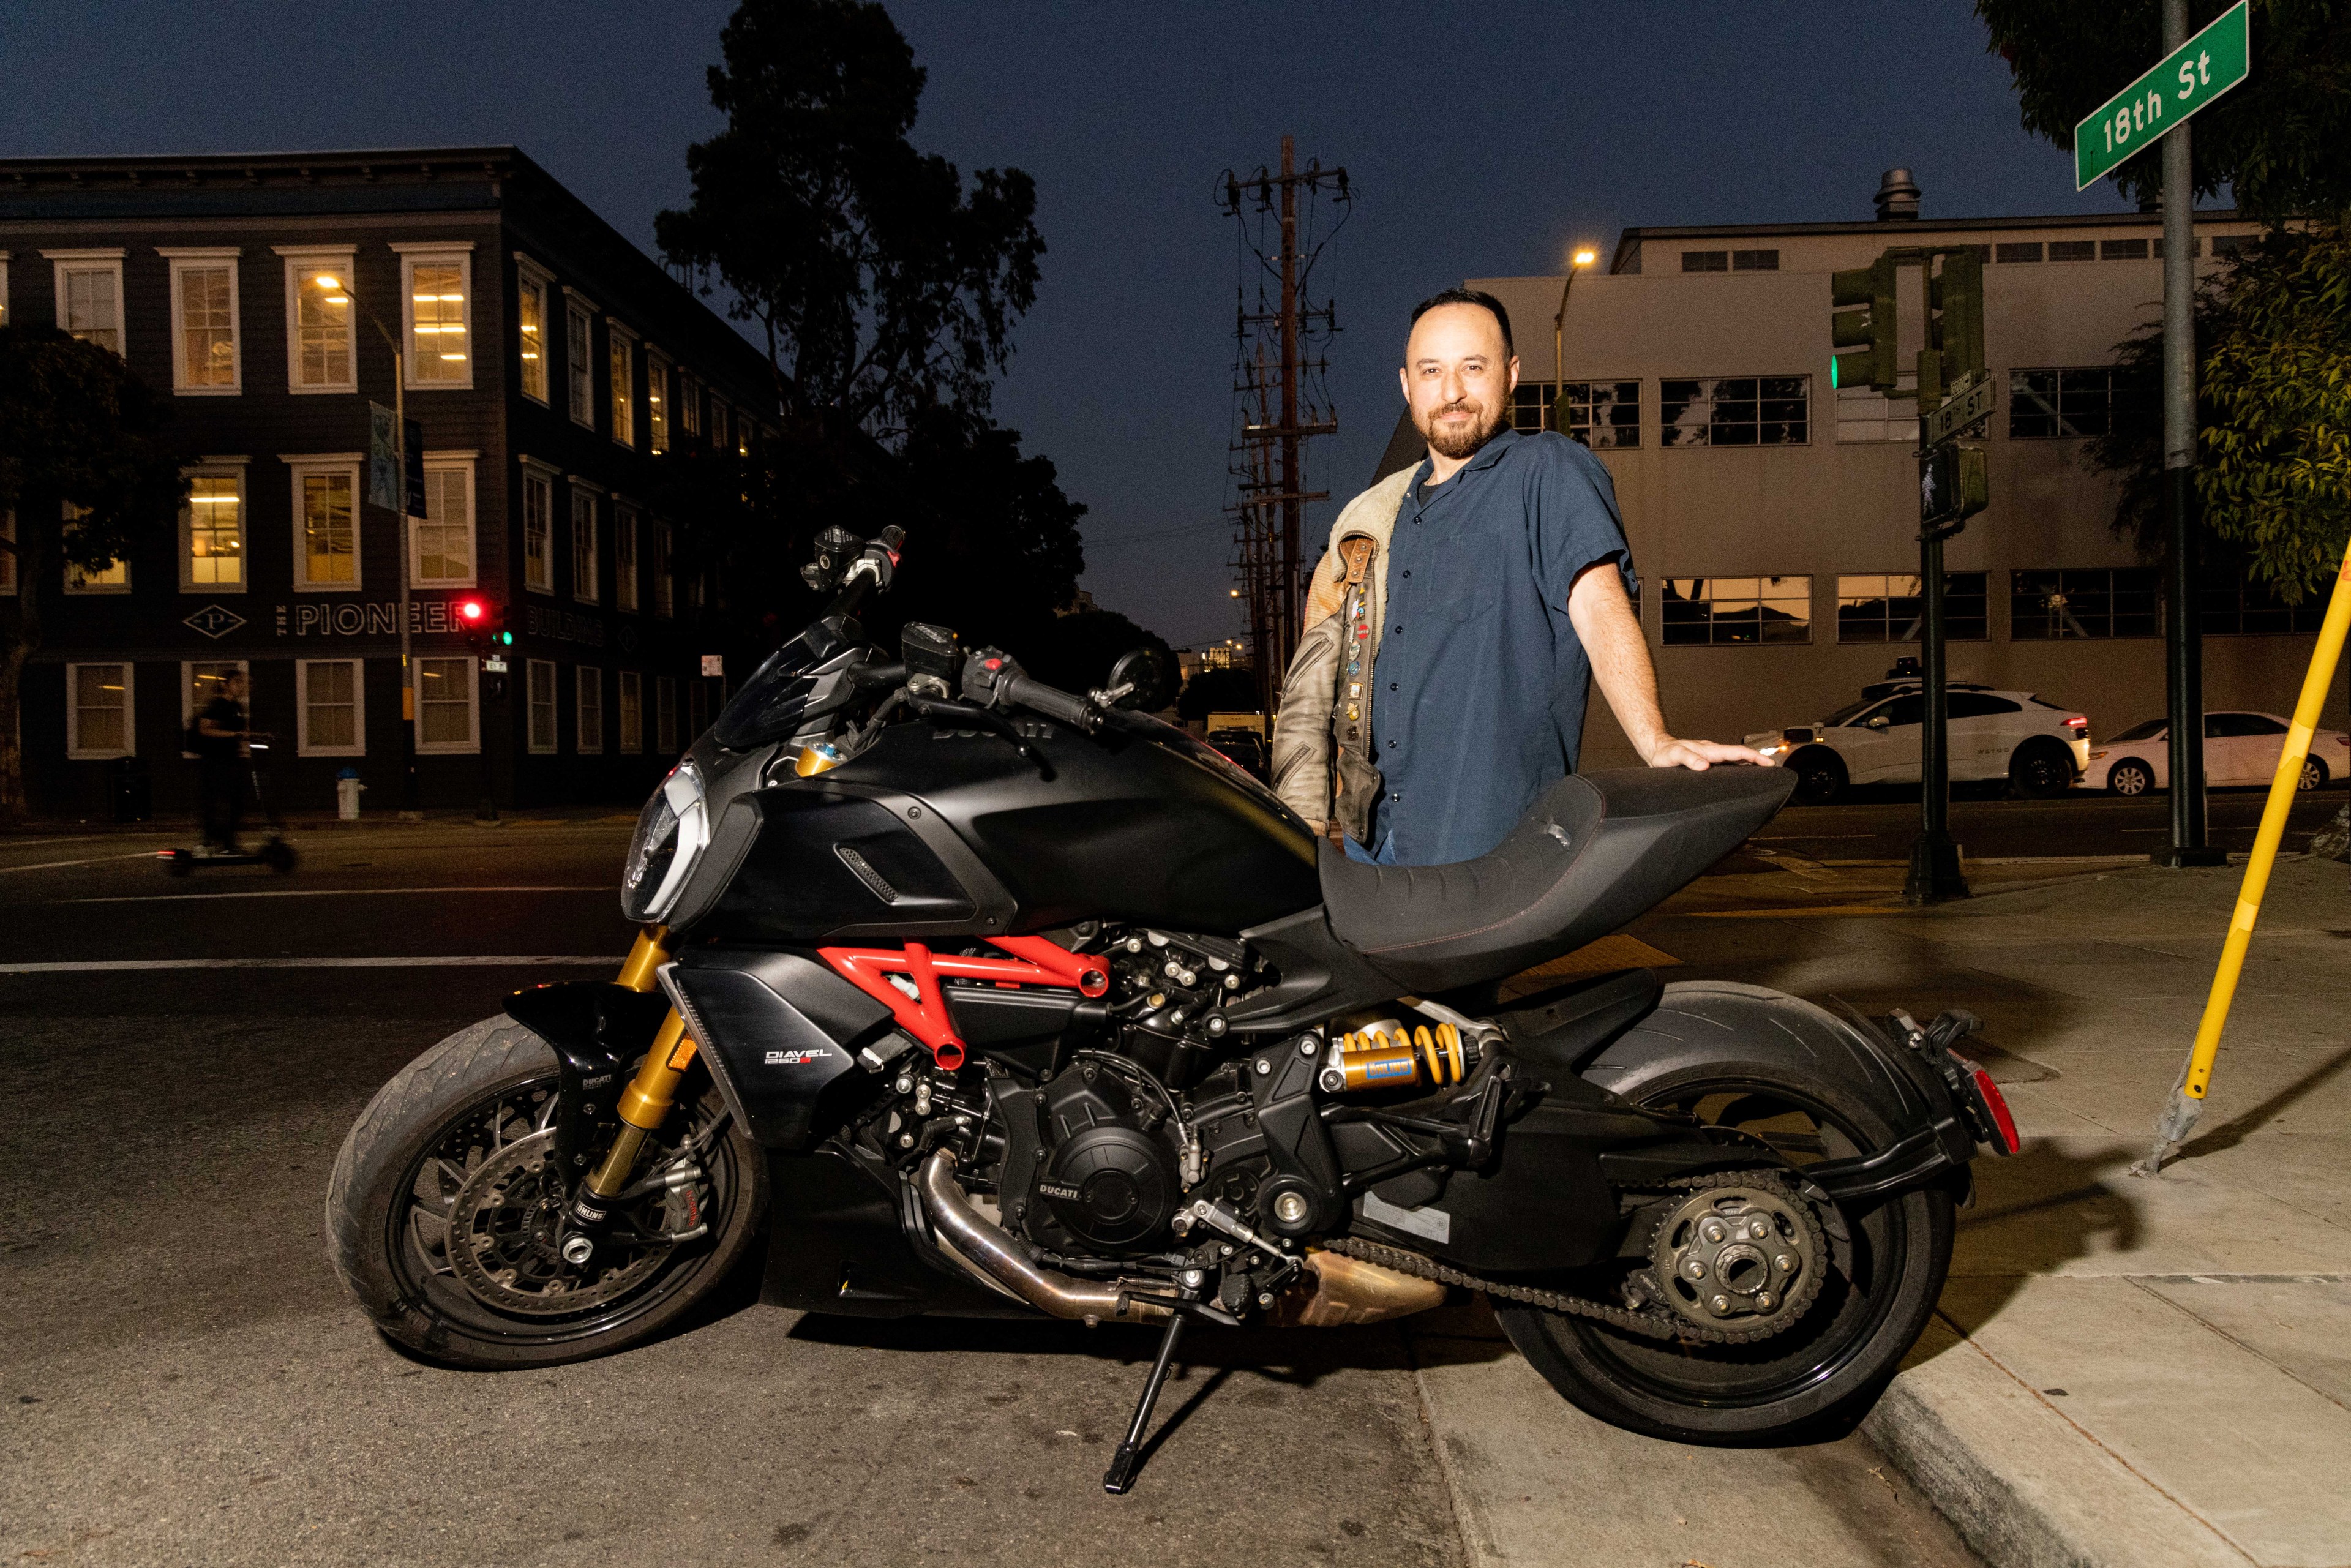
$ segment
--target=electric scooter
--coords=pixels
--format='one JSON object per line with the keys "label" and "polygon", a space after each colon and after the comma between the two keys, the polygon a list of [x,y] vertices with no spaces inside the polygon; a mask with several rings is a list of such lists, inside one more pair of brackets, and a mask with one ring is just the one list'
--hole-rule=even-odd
{"label": "electric scooter", "polygon": [[222,853],[206,848],[173,847],[157,852],[166,875],[184,878],[197,866],[265,865],[278,874],[291,873],[298,861],[298,851],[282,838],[283,824],[263,786],[260,763],[268,755],[270,736],[256,734],[248,737],[246,751],[246,771],[255,802],[267,823],[269,834],[256,849]]}

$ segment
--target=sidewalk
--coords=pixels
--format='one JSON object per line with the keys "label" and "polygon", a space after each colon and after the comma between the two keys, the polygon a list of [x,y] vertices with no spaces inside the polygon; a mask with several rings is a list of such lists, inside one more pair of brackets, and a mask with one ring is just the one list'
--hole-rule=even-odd
{"label": "sidewalk", "polygon": [[1886,904],[1888,870],[1800,862],[1705,880],[1634,929],[1638,937],[1682,961],[1667,977],[1733,978],[1925,1015],[1955,1005],[1976,1012],[2027,1146],[2015,1159],[1979,1161],[1979,1201],[1962,1215],[1957,1256],[1936,1323],[1864,1427],[1992,1564],[2241,1564],[2303,1568],[2351,1563],[2351,902],[2342,864],[2298,858],[2280,862],[2266,897],[2199,1134],[2158,1182],[2129,1176],[2195,1029],[2242,870],[2162,872],[2140,865],[1984,868],[1976,900],[1923,912]]}

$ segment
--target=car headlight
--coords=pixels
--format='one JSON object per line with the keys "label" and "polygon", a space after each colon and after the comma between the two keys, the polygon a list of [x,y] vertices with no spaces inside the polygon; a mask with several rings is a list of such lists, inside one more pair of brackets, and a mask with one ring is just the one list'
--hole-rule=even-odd
{"label": "car headlight", "polygon": [[672,771],[643,808],[628,853],[622,898],[623,916],[637,923],[660,921],[674,907],[709,839],[707,813],[700,769],[687,759]]}

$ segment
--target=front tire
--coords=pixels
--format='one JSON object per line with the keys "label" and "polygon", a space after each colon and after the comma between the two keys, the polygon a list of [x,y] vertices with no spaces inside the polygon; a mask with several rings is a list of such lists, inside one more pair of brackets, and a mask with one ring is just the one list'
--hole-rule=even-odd
{"label": "front tire", "polygon": [[1795,804],[1821,805],[1832,802],[1847,788],[1847,772],[1840,757],[1830,747],[1816,745],[1799,751],[1786,765],[1798,775],[1793,795]]}
{"label": "front tire", "polygon": [[[1946,1277],[1953,1239],[1953,1196],[1948,1186],[1917,1189],[1842,1217],[1843,1239],[1830,1223],[1831,1270],[1805,1316],[1771,1339],[1746,1345],[1663,1343],[1592,1321],[1498,1301],[1496,1314],[1520,1354],[1569,1401],[1599,1419],[1650,1437],[1700,1446],[1741,1446],[1786,1442],[1842,1423],[1873,1402],[1926,1325]],[[1608,1085],[1644,1108],[1681,1112],[1763,1135],[1797,1165],[1876,1151],[1899,1136],[1877,1108],[1823,1080],[1803,1081],[1779,1063],[1727,1062],[1694,1068],[1666,1065]]]}
{"label": "front tire", "polygon": [[2074,772],[2072,755],[2063,744],[2046,737],[2034,737],[2021,744],[2012,754],[2009,771],[2010,780],[2016,793],[2028,799],[2051,799],[2064,795],[2072,787]]}
{"label": "front tire", "polygon": [[2108,789],[2116,795],[2126,798],[2135,798],[2147,793],[2154,786],[2152,771],[2147,765],[2134,758],[2124,760],[2114,765],[2108,775]]}
{"label": "front tire", "polygon": [[2313,791],[2324,787],[2327,781],[2328,774],[2325,763],[2317,758],[2310,757],[2305,758],[2296,780],[2296,790],[2302,792]]}
{"label": "front tire", "polygon": [[431,1361],[455,1367],[498,1369],[564,1364],[629,1347],[661,1333],[726,1277],[752,1244],[766,1201],[763,1153],[730,1121],[706,1072],[691,1077],[664,1127],[647,1140],[636,1178],[666,1166],[696,1166],[705,1175],[673,1189],[658,1185],[622,1209],[644,1231],[674,1236],[706,1224],[697,1239],[610,1250],[583,1270],[564,1263],[553,1249],[552,1208],[567,1195],[546,1157],[558,1078],[553,1048],[503,1014],[452,1034],[394,1076],[371,1101],[344,1140],[325,1205],[329,1257],[340,1279],[384,1334]]}

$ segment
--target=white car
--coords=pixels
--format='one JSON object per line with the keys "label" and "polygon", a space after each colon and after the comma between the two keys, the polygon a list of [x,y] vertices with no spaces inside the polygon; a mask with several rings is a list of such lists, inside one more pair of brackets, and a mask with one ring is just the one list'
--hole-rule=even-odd
{"label": "white car", "polygon": [[[2204,760],[2207,784],[2213,786],[2268,785],[2274,777],[2290,725],[2286,719],[2264,712],[2209,710],[2204,716]],[[2168,721],[2158,717],[2130,727],[2089,751],[2080,787],[2129,797],[2168,787]],[[2321,732],[2314,735],[2296,787],[2308,791],[2351,775],[2351,736]]]}
{"label": "white car", "polygon": [[[1955,781],[2009,779],[2020,794],[2044,798],[2063,795],[2072,786],[2088,758],[2088,717],[2028,692],[1995,690],[1957,682],[1947,689],[1949,778]],[[1798,774],[1795,801],[1818,805],[1835,799],[1848,785],[1919,782],[1925,697],[1915,682],[1891,687],[1882,685],[1815,724],[1750,735],[1745,742]]]}

